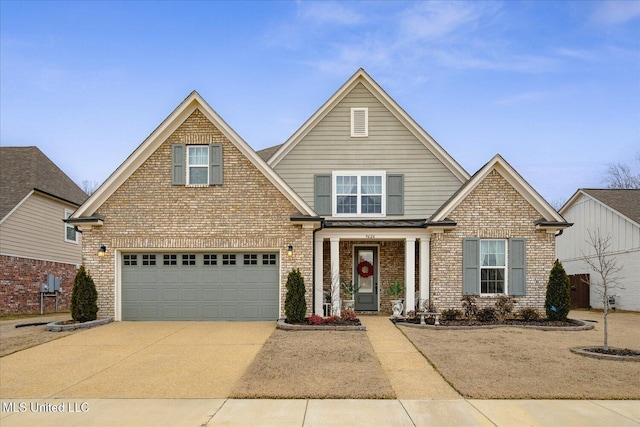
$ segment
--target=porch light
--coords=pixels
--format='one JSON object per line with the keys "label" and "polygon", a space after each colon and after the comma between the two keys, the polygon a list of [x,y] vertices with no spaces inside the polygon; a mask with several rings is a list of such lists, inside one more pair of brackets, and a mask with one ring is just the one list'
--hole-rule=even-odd
{"label": "porch light", "polygon": [[98,257],[104,257],[106,253],[106,247],[105,245],[101,245],[97,252]]}
{"label": "porch light", "polygon": [[288,245],[287,250],[287,254],[288,256],[292,256],[293,254],[293,247],[292,245]]}

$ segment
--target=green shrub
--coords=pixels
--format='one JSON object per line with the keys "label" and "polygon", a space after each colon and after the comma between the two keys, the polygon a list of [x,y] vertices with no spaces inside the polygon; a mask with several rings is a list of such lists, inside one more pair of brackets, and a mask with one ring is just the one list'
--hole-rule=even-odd
{"label": "green shrub", "polygon": [[443,310],[440,314],[440,318],[444,321],[452,321],[456,320],[461,317],[462,317],[463,313],[460,310],[452,308],[451,309],[447,309]]}
{"label": "green shrub", "polygon": [[518,317],[525,321],[530,321],[537,320],[541,317],[540,316],[539,312],[534,308],[528,307],[526,307],[521,309],[518,313]]}
{"label": "green shrub", "polygon": [[94,283],[91,277],[86,271],[83,264],[76,274],[72,291],[71,302],[71,314],[73,319],[77,322],[85,322],[97,319],[98,306],[97,305],[97,291]]}
{"label": "green shrub", "polygon": [[294,269],[289,273],[286,285],[287,291],[285,301],[285,313],[288,323],[302,323],[306,313],[306,307],[305,292],[304,279],[299,270],[300,269]]}
{"label": "green shrub", "polygon": [[486,322],[493,322],[497,320],[497,316],[496,309],[493,307],[487,307],[477,310],[476,315],[476,319],[481,322],[485,323]]}
{"label": "green shrub", "polygon": [[566,320],[568,314],[570,309],[570,284],[569,279],[560,261],[556,260],[550,273],[546,291],[545,308],[546,315],[549,320],[558,320],[562,321]]}

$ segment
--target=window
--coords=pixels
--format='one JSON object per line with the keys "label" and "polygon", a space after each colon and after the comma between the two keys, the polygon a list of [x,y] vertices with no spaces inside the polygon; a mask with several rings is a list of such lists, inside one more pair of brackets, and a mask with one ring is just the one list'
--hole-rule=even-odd
{"label": "window", "polygon": [[236,255],[234,254],[223,254],[222,257],[222,264],[225,265],[236,265]]}
{"label": "window", "polygon": [[276,265],[276,255],[274,254],[263,254],[262,257],[262,264],[265,265]]}
{"label": "window", "polygon": [[244,254],[244,265],[257,265],[257,254]]}
{"label": "window", "polygon": [[506,294],[514,296],[526,295],[526,238],[496,239],[463,238],[463,295],[487,295]]}
{"label": "window", "polygon": [[167,254],[163,255],[163,265],[177,265],[177,255],[173,254]]}
{"label": "window", "polygon": [[209,185],[209,146],[188,146],[187,149],[188,153],[187,157],[188,185]]}
{"label": "window", "polygon": [[143,254],[142,257],[142,265],[145,266],[155,266],[156,264],[156,255],[152,254]]}
{"label": "window", "polygon": [[351,216],[355,215],[372,216],[385,216],[384,192],[385,176],[385,172],[366,172],[362,173],[352,172],[334,172],[334,178],[335,198],[333,203],[334,209],[334,215],[340,215]]}
{"label": "window", "polygon": [[480,240],[480,265],[481,269],[480,290],[480,294],[500,294],[505,293],[506,267],[506,240]]}
{"label": "window", "polygon": [[217,255],[215,254],[204,254],[204,261],[203,261],[205,266],[212,266],[217,265]]}
{"label": "window", "polygon": [[351,137],[368,137],[368,108],[364,107],[365,108],[351,108]]}
{"label": "window", "polygon": [[[77,236],[77,232],[75,226],[67,223],[65,223],[65,241],[68,242],[74,243],[78,243]],[[65,219],[67,219],[73,214],[73,210],[65,209]]]}
{"label": "window", "polygon": [[137,255],[125,254],[123,257],[124,265],[127,266],[136,266],[137,264]]}
{"label": "window", "polygon": [[182,257],[182,265],[185,266],[192,266],[196,265],[196,258],[195,254],[183,254]]}

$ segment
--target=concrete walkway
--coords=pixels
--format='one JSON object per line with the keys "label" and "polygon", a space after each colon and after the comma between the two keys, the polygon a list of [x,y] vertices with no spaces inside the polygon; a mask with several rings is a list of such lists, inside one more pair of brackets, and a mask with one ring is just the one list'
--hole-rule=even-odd
{"label": "concrete walkway", "polygon": [[290,426],[294,427],[331,426],[439,426],[550,426],[610,426],[623,427],[640,425],[640,402],[636,401],[496,400],[240,400],[214,399],[78,399],[8,400],[3,399],[1,403],[0,424],[5,427],[42,425],[51,426],[151,426],[156,427],[167,426],[206,427],[221,426]]}
{"label": "concrete walkway", "polygon": [[360,316],[360,320],[367,329],[367,334],[374,350],[396,394],[399,399],[461,399],[460,395],[452,388],[415,347],[386,316]]}

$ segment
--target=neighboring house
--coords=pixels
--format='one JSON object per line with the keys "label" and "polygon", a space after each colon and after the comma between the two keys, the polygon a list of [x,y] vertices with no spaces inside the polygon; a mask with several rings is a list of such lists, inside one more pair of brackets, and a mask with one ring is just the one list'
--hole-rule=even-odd
{"label": "neighboring house", "polygon": [[[617,265],[623,269],[617,274],[620,288],[612,289],[609,293],[615,296],[615,307],[619,309],[640,311],[640,189],[579,189],[560,210],[561,214],[575,225],[570,229],[565,231],[557,246],[557,255],[569,276],[590,275],[591,280],[599,283],[599,278],[583,260],[583,255],[593,256],[594,250],[587,242],[589,235],[599,232],[603,238],[610,237],[610,246],[608,256],[615,258]],[[589,305],[595,308],[603,308],[602,301],[593,287],[589,293]],[[572,285],[572,295],[573,297],[579,283]]]}
{"label": "neighboring house", "polygon": [[[69,311],[70,296],[76,271],[82,261],[82,246],[81,237],[72,224],[63,223],[89,196],[36,147],[0,147],[0,315],[39,313],[41,301],[39,284],[46,283],[48,273],[60,279],[61,290],[58,297],[59,310]],[[55,311],[55,298],[46,297],[43,301],[47,312]]]}
{"label": "neighboring house", "polygon": [[[354,282],[359,287],[354,299],[357,311],[390,312],[389,298],[384,290],[397,279],[406,283],[406,311],[412,310],[418,301],[428,299],[439,309],[459,307],[462,294],[481,295],[480,304],[492,304],[499,295],[515,295],[519,306],[543,307],[546,281],[555,256],[555,234],[570,225],[520,177],[502,157],[496,156],[471,178],[449,154],[390,98],[364,70],[359,70],[284,144],[255,153],[195,91],[187,97],[67,222],[81,227],[84,233],[83,258],[98,287],[101,313],[122,320],[152,319],[271,320],[283,316],[287,274],[298,267],[305,279],[308,313],[323,313],[324,292],[332,293],[341,279]],[[107,255],[99,258],[95,252],[104,245]],[[339,307],[340,297],[334,291],[333,304]]]}

